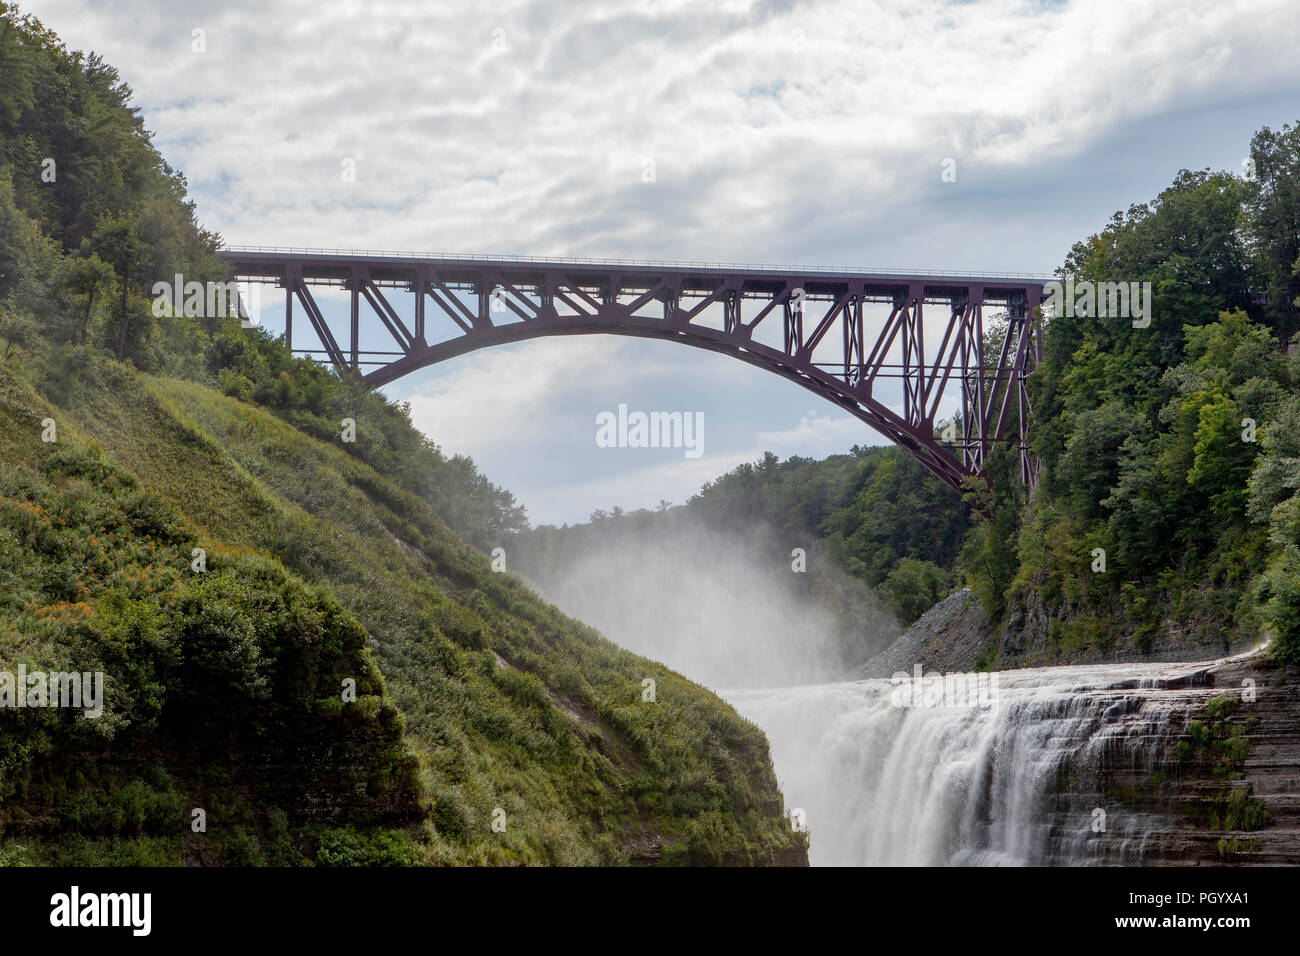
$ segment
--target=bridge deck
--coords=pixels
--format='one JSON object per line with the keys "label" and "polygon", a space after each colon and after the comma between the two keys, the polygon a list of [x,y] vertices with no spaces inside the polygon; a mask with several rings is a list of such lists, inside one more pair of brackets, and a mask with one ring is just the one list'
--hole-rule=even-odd
{"label": "bridge deck", "polygon": [[[895,290],[918,285],[935,291],[937,300],[947,291],[983,287],[987,301],[997,301],[1007,293],[1053,281],[1051,276],[1028,273],[910,270],[640,259],[598,259],[446,254],[364,250],[339,250],[254,246],[229,248],[224,252],[243,278],[279,279],[286,264],[300,265],[306,275],[323,284],[347,284],[353,267],[370,268],[377,283],[394,286],[411,281],[410,276],[418,266],[433,267],[468,288],[485,269],[507,275],[539,276],[549,272],[587,279],[593,287],[603,278],[617,273],[625,290],[644,287],[666,272],[677,275],[701,290],[713,290],[719,277],[743,276],[749,293],[757,297],[768,290],[765,286],[781,287],[792,278],[809,278],[813,287],[863,281],[882,302]],[[828,294],[808,289],[809,296]]]}

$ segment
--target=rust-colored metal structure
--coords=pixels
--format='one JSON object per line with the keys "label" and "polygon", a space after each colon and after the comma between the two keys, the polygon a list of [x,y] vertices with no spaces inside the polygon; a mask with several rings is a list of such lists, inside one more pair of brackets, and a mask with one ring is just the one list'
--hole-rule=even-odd
{"label": "rust-colored metal structure", "polygon": [[[1037,473],[1023,434],[1032,412],[1024,380],[1042,358],[1037,316],[1046,278],[1025,275],[828,271],[798,267],[654,262],[638,260],[579,260],[424,255],[257,247],[226,250],[232,281],[269,283],[285,290],[285,343],[297,353],[322,358],[378,387],[430,364],[485,347],[544,336],[605,333],[664,339],[726,354],[784,376],[840,406],[916,457],[943,482],[960,491],[966,478],[982,478],[992,445],[1009,441],[1019,447],[1021,480],[1033,484]],[[311,290],[324,285],[351,293],[347,331],[333,329]],[[381,350],[360,348],[363,300],[392,338],[393,347]],[[958,424],[950,435],[935,434],[939,402],[949,388],[960,389]],[[295,302],[323,347],[304,349],[294,345]],[[437,342],[425,337],[430,305],[449,320],[455,333]],[[901,407],[884,404],[876,386],[883,379],[901,379]],[[991,307],[1007,314],[1004,334],[988,336],[984,310]],[[390,302],[385,289],[414,292],[413,309],[404,316]],[[777,322],[782,331],[766,345],[755,338],[757,329]],[[874,303],[883,320],[868,321],[863,309]]]}

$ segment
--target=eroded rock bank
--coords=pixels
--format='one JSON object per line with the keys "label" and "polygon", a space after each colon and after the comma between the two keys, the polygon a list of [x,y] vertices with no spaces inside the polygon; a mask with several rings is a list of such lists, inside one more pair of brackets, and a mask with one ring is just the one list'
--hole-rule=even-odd
{"label": "eroded rock bank", "polygon": [[919,663],[927,670],[949,672],[1111,662],[1161,662],[1194,661],[1243,652],[1250,648],[1226,642],[1219,633],[1203,634],[1170,622],[1136,642],[1126,621],[1109,622],[1110,639],[1077,640],[1076,621],[1053,614],[1037,599],[1010,608],[1003,622],[997,625],[988,616],[967,587],[938,602],[889,647],[852,671],[852,678],[886,677]]}
{"label": "eroded rock bank", "polygon": [[[1300,856],[1300,673],[1271,660],[1265,649],[1205,661],[1203,666],[1171,667],[1161,661],[1195,659],[1196,643],[1171,634],[1168,641],[1145,657],[1117,650],[1115,660],[1152,664],[1149,671],[1115,668],[1115,682],[1102,685],[1101,725],[1063,751],[1055,767],[1055,779],[1042,793],[1047,864],[1246,865],[1293,864]],[[987,668],[994,661],[1066,657],[1024,616],[996,630],[968,591],[960,591],[939,602],[890,646],[854,671],[853,679],[883,678],[921,666],[924,673],[958,673]],[[1061,713],[1097,711],[1097,687],[1061,695]]]}

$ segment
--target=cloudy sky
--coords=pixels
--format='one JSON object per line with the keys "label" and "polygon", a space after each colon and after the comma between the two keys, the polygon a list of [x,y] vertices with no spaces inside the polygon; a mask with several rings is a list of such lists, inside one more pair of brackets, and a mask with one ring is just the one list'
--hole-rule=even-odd
{"label": "cloudy sky", "polygon": [[[203,223],[235,245],[289,245],[443,252],[772,262],[936,270],[1051,272],[1073,242],[1101,228],[1113,211],[1152,197],[1182,168],[1239,168],[1254,129],[1300,120],[1300,22],[1292,0],[1197,0],[770,2],[679,0],[466,2],[267,0],[210,3],[29,0],[21,3],[77,49],[95,50],[121,70],[164,156],[186,174]],[[411,403],[415,422],[450,452],[470,453],[492,479],[515,492],[537,522],[582,521],[594,508],[682,501],[706,480],[764,452],[821,456],[881,440],[864,426],[790,382],[726,358],[663,342],[590,336],[547,339],[468,355],[398,381],[386,393]],[[633,409],[703,411],[706,424],[703,457],[688,460],[679,450],[597,448],[594,417],[623,403]],[[955,182],[941,179],[945,159],[954,161]]]}

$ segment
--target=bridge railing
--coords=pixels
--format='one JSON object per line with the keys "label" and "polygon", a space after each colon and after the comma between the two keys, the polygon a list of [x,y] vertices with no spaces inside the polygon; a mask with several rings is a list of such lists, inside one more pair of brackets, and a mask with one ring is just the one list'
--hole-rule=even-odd
{"label": "bridge railing", "polygon": [[888,277],[945,277],[963,279],[1004,279],[1042,283],[1054,280],[1053,276],[1030,273],[917,269],[883,269],[856,267],[833,267],[790,264],[719,262],[657,259],[552,257],[491,254],[440,253],[360,249],[335,249],[282,246],[230,246],[221,250],[228,254],[272,254],[452,261],[613,266],[661,268],[677,270],[706,269],[723,271],[774,272],[808,275],[864,275]]}

